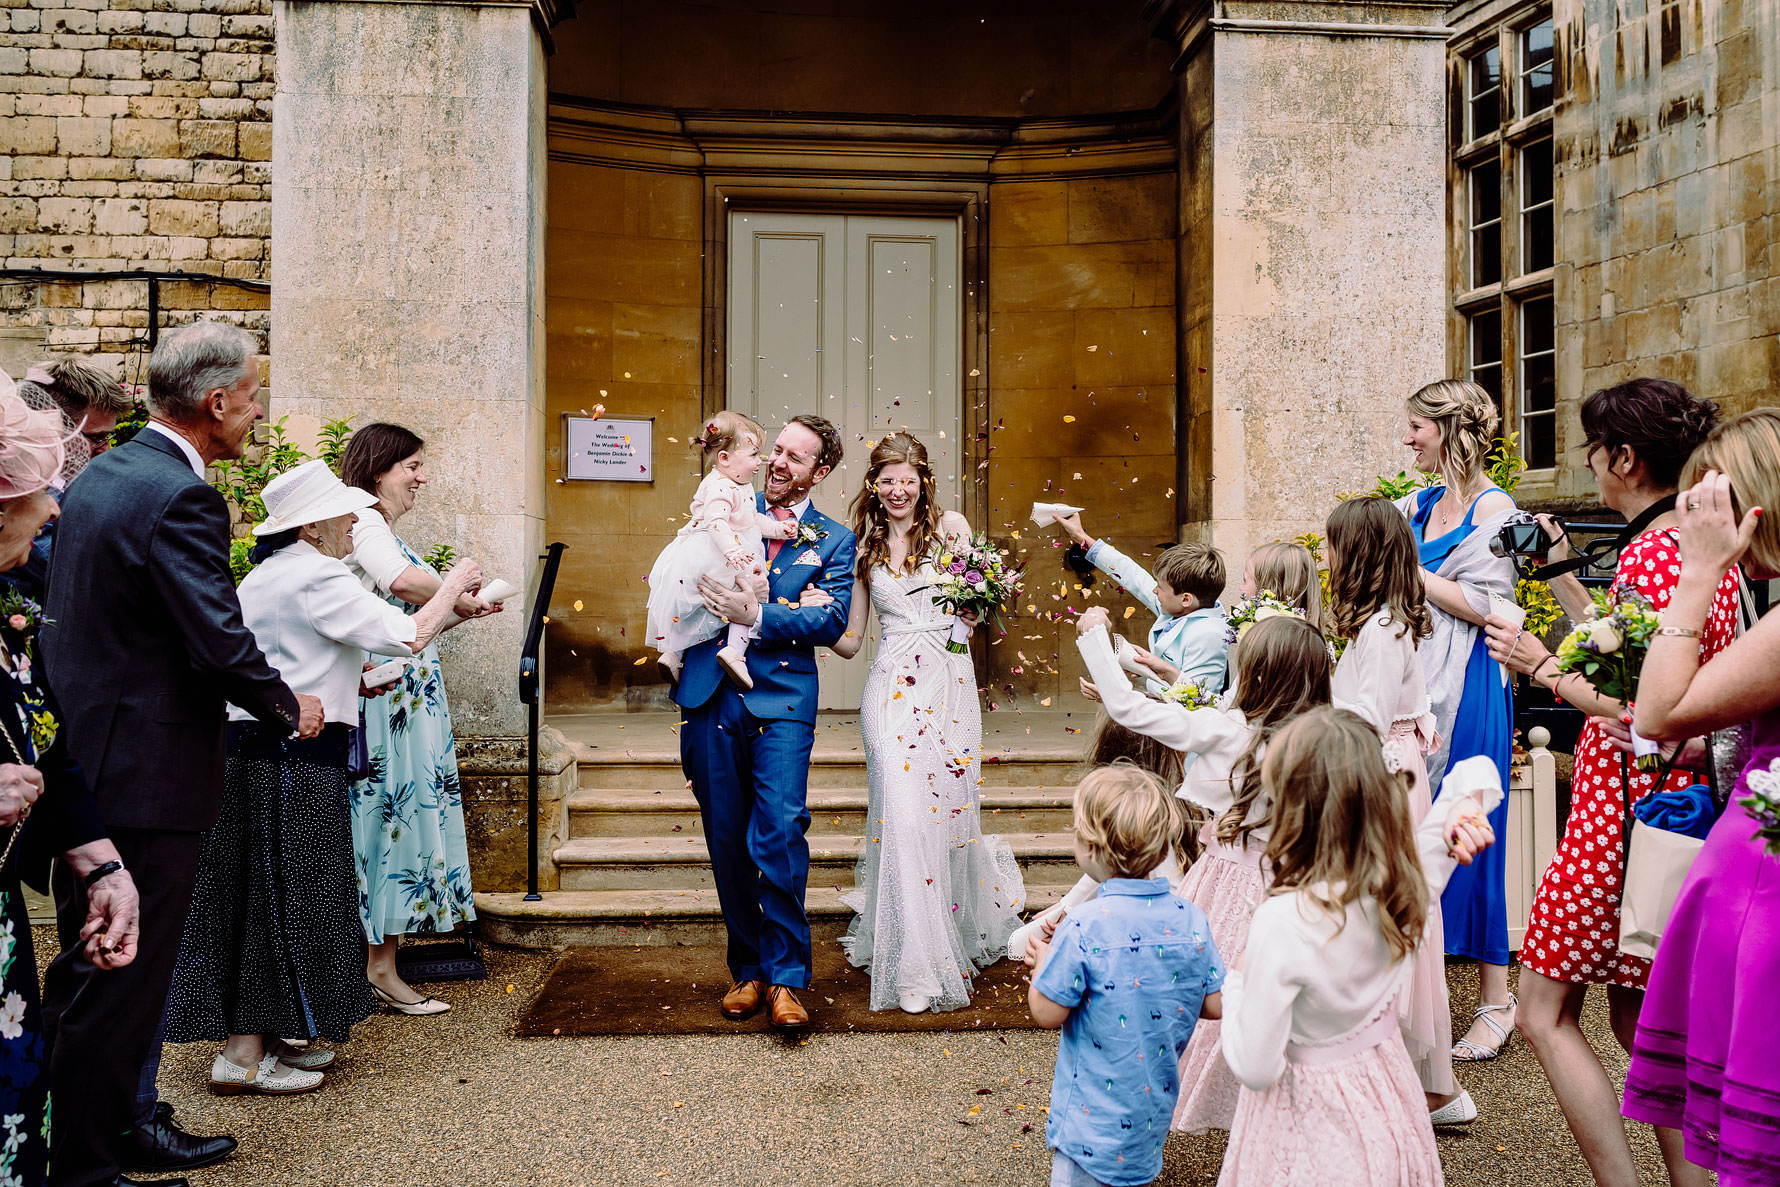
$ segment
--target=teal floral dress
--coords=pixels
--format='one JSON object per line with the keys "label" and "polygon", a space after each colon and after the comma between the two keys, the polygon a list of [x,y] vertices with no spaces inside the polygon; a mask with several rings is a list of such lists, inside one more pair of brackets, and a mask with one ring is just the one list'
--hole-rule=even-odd
{"label": "teal floral dress", "polygon": [[[455,747],[437,647],[429,645],[387,695],[362,701],[370,773],[352,786],[352,825],[361,916],[368,942],[377,944],[401,935],[445,933],[475,918]],[[410,564],[438,574],[397,539]],[[385,599],[413,614],[418,610],[379,588]]]}

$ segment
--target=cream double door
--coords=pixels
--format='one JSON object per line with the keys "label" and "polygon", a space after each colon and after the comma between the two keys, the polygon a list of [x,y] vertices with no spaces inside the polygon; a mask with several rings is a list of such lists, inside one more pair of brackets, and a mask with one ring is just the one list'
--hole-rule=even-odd
{"label": "cream double door", "polygon": [[[736,212],[730,218],[727,387],[728,405],[761,421],[770,442],[790,416],[813,411],[835,423],[847,445],[844,460],[815,491],[815,504],[827,515],[848,524],[873,442],[890,430],[907,429],[927,446],[944,507],[957,508],[962,487],[961,278],[957,219]],[[859,656],[848,662],[823,649],[818,652],[822,708],[857,710],[875,640],[870,638]]]}

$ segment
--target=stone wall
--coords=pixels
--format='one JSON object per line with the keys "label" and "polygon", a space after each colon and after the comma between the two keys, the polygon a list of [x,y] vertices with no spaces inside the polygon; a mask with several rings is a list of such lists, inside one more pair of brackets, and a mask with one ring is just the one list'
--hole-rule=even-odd
{"label": "stone wall", "polygon": [[[1010,540],[1028,566],[1027,591],[1008,623],[1009,635],[991,647],[990,701],[1022,693],[1027,701],[1074,693],[1083,667],[1063,607],[1085,604],[1079,578],[1061,563],[1066,540],[1056,528],[1034,529],[1028,514],[1035,499],[1081,504],[1085,528],[1145,563],[1176,537],[1175,260],[1177,175],[1172,171],[1139,176],[1000,183],[990,186],[988,530]],[[1112,605],[1115,620],[1133,612],[1131,632],[1143,637],[1151,618],[1101,575],[1088,597]]]}
{"label": "stone wall", "polygon": [[601,403],[612,416],[655,417],[656,480],[652,483],[550,482],[545,493],[548,538],[567,543],[553,600],[548,675],[551,709],[560,713],[603,703],[652,704],[665,691],[655,670],[644,639],[648,572],[656,554],[677,529],[701,477],[690,441],[698,435],[702,413],[703,239],[703,180],[695,175],[552,161],[549,167],[547,298],[547,471],[560,477],[563,414],[582,415]]}
{"label": "stone wall", "polygon": [[[0,0],[0,204],[0,256],[10,268],[183,270],[263,280],[268,264],[273,48],[271,0]],[[0,320],[18,350],[97,352],[115,362],[146,327],[146,287],[138,281],[72,286],[7,285],[0,301]],[[265,336],[265,298],[197,283],[162,292],[170,322],[214,311]]]}
{"label": "stone wall", "polygon": [[[1733,412],[1775,402],[1780,386],[1780,63],[1780,29],[1774,5],[1757,0],[1685,0],[1681,3],[1624,5],[1607,0],[1573,0],[1555,6],[1560,84],[1555,130],[1558,225],[1556,292],[1560,452],[1581,443],[1573,408],[1591,391],[1642,373],[1671,377]],[[1561,467],[1556,481],[1527,485],[1533,498],[1592,499],[1594,486],[1580,466]]]}

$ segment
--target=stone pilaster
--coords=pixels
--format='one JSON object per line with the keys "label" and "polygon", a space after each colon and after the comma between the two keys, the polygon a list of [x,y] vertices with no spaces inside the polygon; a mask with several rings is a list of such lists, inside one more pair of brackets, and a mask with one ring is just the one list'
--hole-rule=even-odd
{"label": "stone pilaster", "polygon": [[1179,282],[1183,535],[1218,544],[1235,574],[1254,545],[1318,529],[1339,492],[1369,486],[1374,476],[1404,468],[1402,402],[1417,386],[1444,375],[1445,233],[1444,31],[1441,4],[1360,0],[1349,3],[1152,0],[1148,12],[1157,33],[1179,49],[1181,164]]}
{"label": "stone pilaster", "polygon": [[[480,561],[486,573],[529,587],[541,543],[543,504],[543,271],[545,22],[533,4],[452,0],[412,3],[381,0],[278,0],[275,6],[279,52],[272,151],[272,340],[278,413],[300,428],[350,413],[358,424],[390,419],[427,439],[429,483],[399,533],[419,551],[443,542]],[[511,736],[524,732],[516,672],[525,612],[517,599],[503,615],[456,629],[441,643],[455,726],[460,735]]]}

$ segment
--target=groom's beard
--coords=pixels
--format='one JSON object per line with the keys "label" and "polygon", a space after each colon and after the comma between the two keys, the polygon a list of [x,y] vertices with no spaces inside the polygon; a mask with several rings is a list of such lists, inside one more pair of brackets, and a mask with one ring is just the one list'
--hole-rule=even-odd
{"label": "groom's beard", "polygon": [[792,507],[808,496],[815,484],[799,485],[793,480],[788,480],[786,485],[776,493],[769,486],[763,493],[768,506]]}

